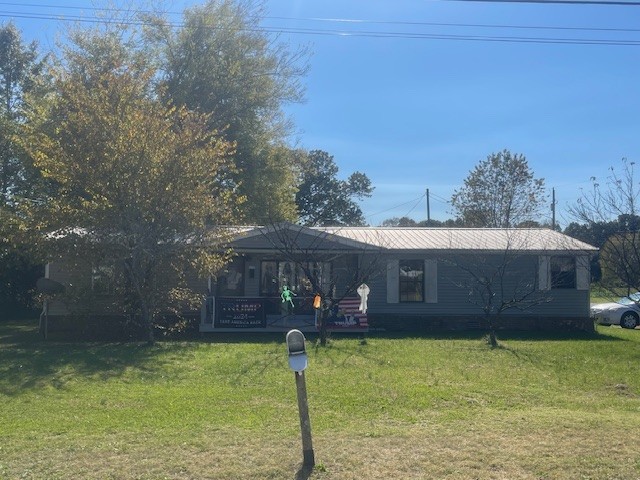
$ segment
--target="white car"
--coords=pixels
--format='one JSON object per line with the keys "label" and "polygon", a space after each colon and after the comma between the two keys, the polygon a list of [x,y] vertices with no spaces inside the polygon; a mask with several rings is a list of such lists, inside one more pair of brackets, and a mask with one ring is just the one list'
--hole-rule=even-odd
{"label": "white car", "polygon": [[621,297],[618,301],[609,303],[593,304],[591,307],[591,316],[597,324],[604,325],[619,325],[624,328],[634,329],[640,324],[640,291],[627,297]]}

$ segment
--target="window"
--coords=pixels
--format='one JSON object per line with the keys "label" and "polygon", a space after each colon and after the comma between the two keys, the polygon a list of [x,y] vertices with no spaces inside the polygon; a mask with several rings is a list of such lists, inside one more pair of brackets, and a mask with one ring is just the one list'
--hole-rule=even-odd
{"label": "window", "polygon": [[424,264],[423,260],[400,260],[399,265],[399,297],[400,302],[424,302]]}
{"label": "window", "polygon": [[[295,262],[287,261],[277,261],[269,260],[261,262],[260,291],[260,296],[279,296],[282,286],[286,285],[293,292],[297,295],[304,296],[311,296],[314,294],[311,282],[306,275],[304,269]],[[307,262],[303,265],[310,273],[321,285],[325,285],[329,283],[331,272],[331,264],[323,262]]]}
{"label": "window", "polygon": [[297,295],[300,290],[300,281],[301,273],[294,262],[284,261],[286,262],[279,262],[278,267],[278,273],[279,287],[286,286],[293,292]]}
{"label": "window", "polygon": [[[307,265],[308,270],[313,278],[323,287],[329,284],[331,277],[331,264],[326,262],[309,262]],[[312,296],[316,293],[310,281],[304,273],[301,276],[301,291],[308,296]]]}
{"label": "window", "polygon": [[261,265],[261,273],[260,296],[275,296],[279,295],[279,289],[277,273],[278,270],[277,261],[263,261]]}
{"label": "window", "polygon": [[244,260],[241,256],[233,260],[227,267],[225,270],[218,274],[217,283],[217,296],[244,296],[244,274]]}
{"label": "window", "polygon": [[551,289],[576,289],[576,262],[574,257],[564,256],[552,256],[550,260],[551,282]]}

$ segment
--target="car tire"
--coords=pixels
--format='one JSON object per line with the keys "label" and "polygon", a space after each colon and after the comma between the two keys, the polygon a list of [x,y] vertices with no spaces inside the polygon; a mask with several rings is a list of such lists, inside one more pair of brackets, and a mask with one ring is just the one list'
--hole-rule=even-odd
{"label": "car tire", "polygon": [[622,328],[633,329],[638,325],[639,320],[638,315],[634,312],[625,312],[622,316],[620,320],[620,325]]}

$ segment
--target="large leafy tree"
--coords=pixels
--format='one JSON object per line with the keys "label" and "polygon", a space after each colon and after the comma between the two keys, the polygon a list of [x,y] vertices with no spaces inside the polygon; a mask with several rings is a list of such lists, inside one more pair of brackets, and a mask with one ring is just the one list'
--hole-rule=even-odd
{"label": "large leafy tree", "polygon": [[452,194],[451,202],[455,215],[466,227],[514,227],[524,222],[535,220],[546,200],[544,179],[536,179],[524,156],[520,154],[513,154],[506,149],[500,152],[491,154],[471,171],[464,181],[464,186]]}
{"label": "large leafy tree", "polygon": [[0,203],[5,206],[13,203],[12,199],[14,195],[19,194],[21,189],[26,189],[27,166],[15,141],[15,135],[24,115],[24,96],[36,89],[42,70],[43,62],[38,59],[37,44],[24,45],[20,33],[13,23],[0,27]]}
{"label": "large leafy tree", "polygon": [[39,57],[36,43],[25,44],[19,31],[12,22],[0,27],[0,305],[1,315],[14,314],[20,310],[31,306],[33,289],[40,270],[37,260],[24,242],[24,220],[17,208],[21,199],[37,197],[38,182],[32,168],[15,139],[16,135],[24,119],[25,103],[25,95],[40,91],[43,62]]}
{"label": "large leafy tree", "polygon": [[224,235],[217,225],[230,223],[233,216],[234,184],[230,177],[233,170],[230,160],[231,146],[211,133],[207,116],[179,107],[166,106],[152,93],[157,72],[146,63],[141,55],[132,55],[117,32],[85,32],[67,52],[54,74],[53,93],[29,111],[28,122],[21,136],[23,145],[42,174],[57,186],[57,192],[41,204],[33,207],[34,231],[38,231],[50,250],[68,258],[81,258],[86,260],[107,259],[121,274],[121,286],[133,317],[139,318],[150,343],[154,341],[154,325],[162,313],[179,297],[184,300],[185,289],[177,288],[167,277],[180,281],[180,273],[190,266],[206,273],[215,270],[224,259],[218,252]]}
{"label": "large leafy tree", "polygon": [[159,52],[163,86],[162,91],[163,97],[174,104],[210,114],[208,124],[235,145],[235,161],[239,191],[248,200],[245,204],[245,221],[262,223],[271,220],[295,220],[295,190],[294,165],[295,155],[286,152],[285,141],[292,127],[282,108],[285,103],[301,101],[303,89],[299,81],[306,71],[305,50],[292,51],[277,42],[259,27],[264,13],[261,3],[251,0],[208,0],[205,4],[186,9],[181,29],[173,29],[168,21],[160,17],[146,18],[154,27],[149,29],[148,41],[152,50]]}
{"label": "large leafy tree", "polygon": [[358,226],[365,225],[365,219],[357,201],[371,195],[373,188],[369,179],[364,173],[354,172],[345,180],[339,180],[338,175],[338,169],[333,157],[323,150],[313,150],[307,154],[302,163],[301,177],[296,198],[296,202],[301,224],[308,226]]}

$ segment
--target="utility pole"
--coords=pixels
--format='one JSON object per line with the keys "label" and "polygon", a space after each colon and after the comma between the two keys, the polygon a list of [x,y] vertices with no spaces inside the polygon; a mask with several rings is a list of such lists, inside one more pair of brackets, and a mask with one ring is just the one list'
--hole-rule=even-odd
{"label": "utility pole", "polygon": [[556,202],[555,191],[555,187],[553,187],[552,190],[552,201],[551,205],[552,215],[552,230],[556,230]]}
{"label": "utility pole", "polygon": [[430,224],[430,197],[429,188],[427,188],[426,191],[426,195],[427,215],[427,226],[431,225]]}

